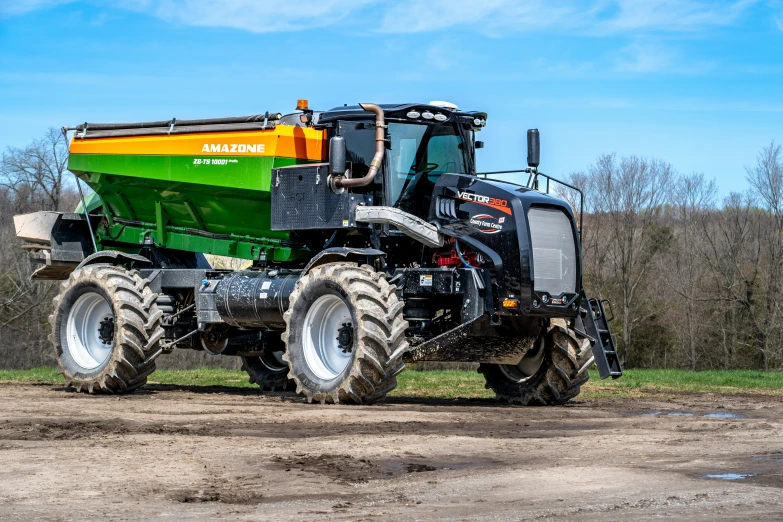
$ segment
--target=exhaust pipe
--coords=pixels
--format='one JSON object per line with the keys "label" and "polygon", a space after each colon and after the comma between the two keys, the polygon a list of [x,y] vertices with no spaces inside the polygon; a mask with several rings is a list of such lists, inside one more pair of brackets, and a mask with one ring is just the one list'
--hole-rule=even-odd
{"label": "exhaust pipe", "polygon": [[367,175],[361,178],[347,178],[339,177],[334,182],[334,186],[339,189],[365,186],[371,183],[381,168],[383,159],[385,152],[385,133],[384,131],[386,127],[383,110],[379,105],[370,103],[359,103],[360,107],[366,111],[373,112],[376,116],[376,149]]}

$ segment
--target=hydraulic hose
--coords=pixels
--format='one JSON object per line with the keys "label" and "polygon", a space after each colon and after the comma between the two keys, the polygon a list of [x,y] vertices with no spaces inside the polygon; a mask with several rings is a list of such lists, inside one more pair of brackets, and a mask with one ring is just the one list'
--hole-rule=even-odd
{"label": "hydraulic hose", "polygon": [[334,182],[334,186],[339,189],[344,188],[362,187],[371,183],[381,168],[383,159],[385,152],[385,130],[386,126],[383,109],[379,105],[370,103],[359,103],[360,107],[366,111],[373,112],[376,116],[376,142],[375,153],[372,159],[368,173],[363,178],[337,178]]}
{"label": "hydraulic hose", "polygon": [[464,258],[459,245],[459,240],[455,240],[455,247],[458,257],[465,266],[467,268],[477,268],[472,265]]}

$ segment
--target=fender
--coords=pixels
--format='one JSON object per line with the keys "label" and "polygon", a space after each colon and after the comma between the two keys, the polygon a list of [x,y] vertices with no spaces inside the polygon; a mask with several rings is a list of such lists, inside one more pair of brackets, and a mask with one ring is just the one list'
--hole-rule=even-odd
{"label": "fender", "polygon": [[132,254],[111,250],[101,251],[93,254],[84,259],[75,269],[79,269],[84,266],[96,264],[102,264],[121,265],[126,263],[135,262],[150,264],[150,260],[138,254]]}
{"label": "fender", "polygon": [[320,252],[310,260],[303,270],[301,275],[304,275],[314,268],[321,265],[342,260],[342,259],[354,257],[385,257],[386,253],[380,250],[369,248],[331,247]]}

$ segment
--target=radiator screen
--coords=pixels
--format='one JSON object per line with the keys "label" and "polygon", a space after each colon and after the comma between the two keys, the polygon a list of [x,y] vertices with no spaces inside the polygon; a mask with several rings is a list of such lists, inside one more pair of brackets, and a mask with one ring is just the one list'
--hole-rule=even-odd
{"label": "radiator screen", "polygon": [[576,293],[576,263],[575,240],[570,219],[565,213],[559,210],[533,207],[528,211],[533,257],[533,267],[534,291],[545,292],[553,296],[558,296],[564,293]]}

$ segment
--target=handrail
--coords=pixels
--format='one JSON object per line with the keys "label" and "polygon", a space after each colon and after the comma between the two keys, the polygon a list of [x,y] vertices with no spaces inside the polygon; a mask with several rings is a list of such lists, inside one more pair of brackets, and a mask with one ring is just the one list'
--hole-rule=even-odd
{"label": "handrail", "polygon": [[477,173],[476,176],[483,176],[485,180],[490,175],[517,173],[529,173],[528,182],[524,185],[503,180],[498,180],[508,183],[520,186],[541,192],[538,187],[538,176],[544,176],[547,180],[546,194],[550,193],[550,180],[558,183],[579,193],[580,197],[579,222],[579,231],[580,243],[582,238],[582,234],[584,207],[584,194],[582,190],[575,186],[536,170],[533,168],[525,168],[527,169],[515,170],[497,171]]}

